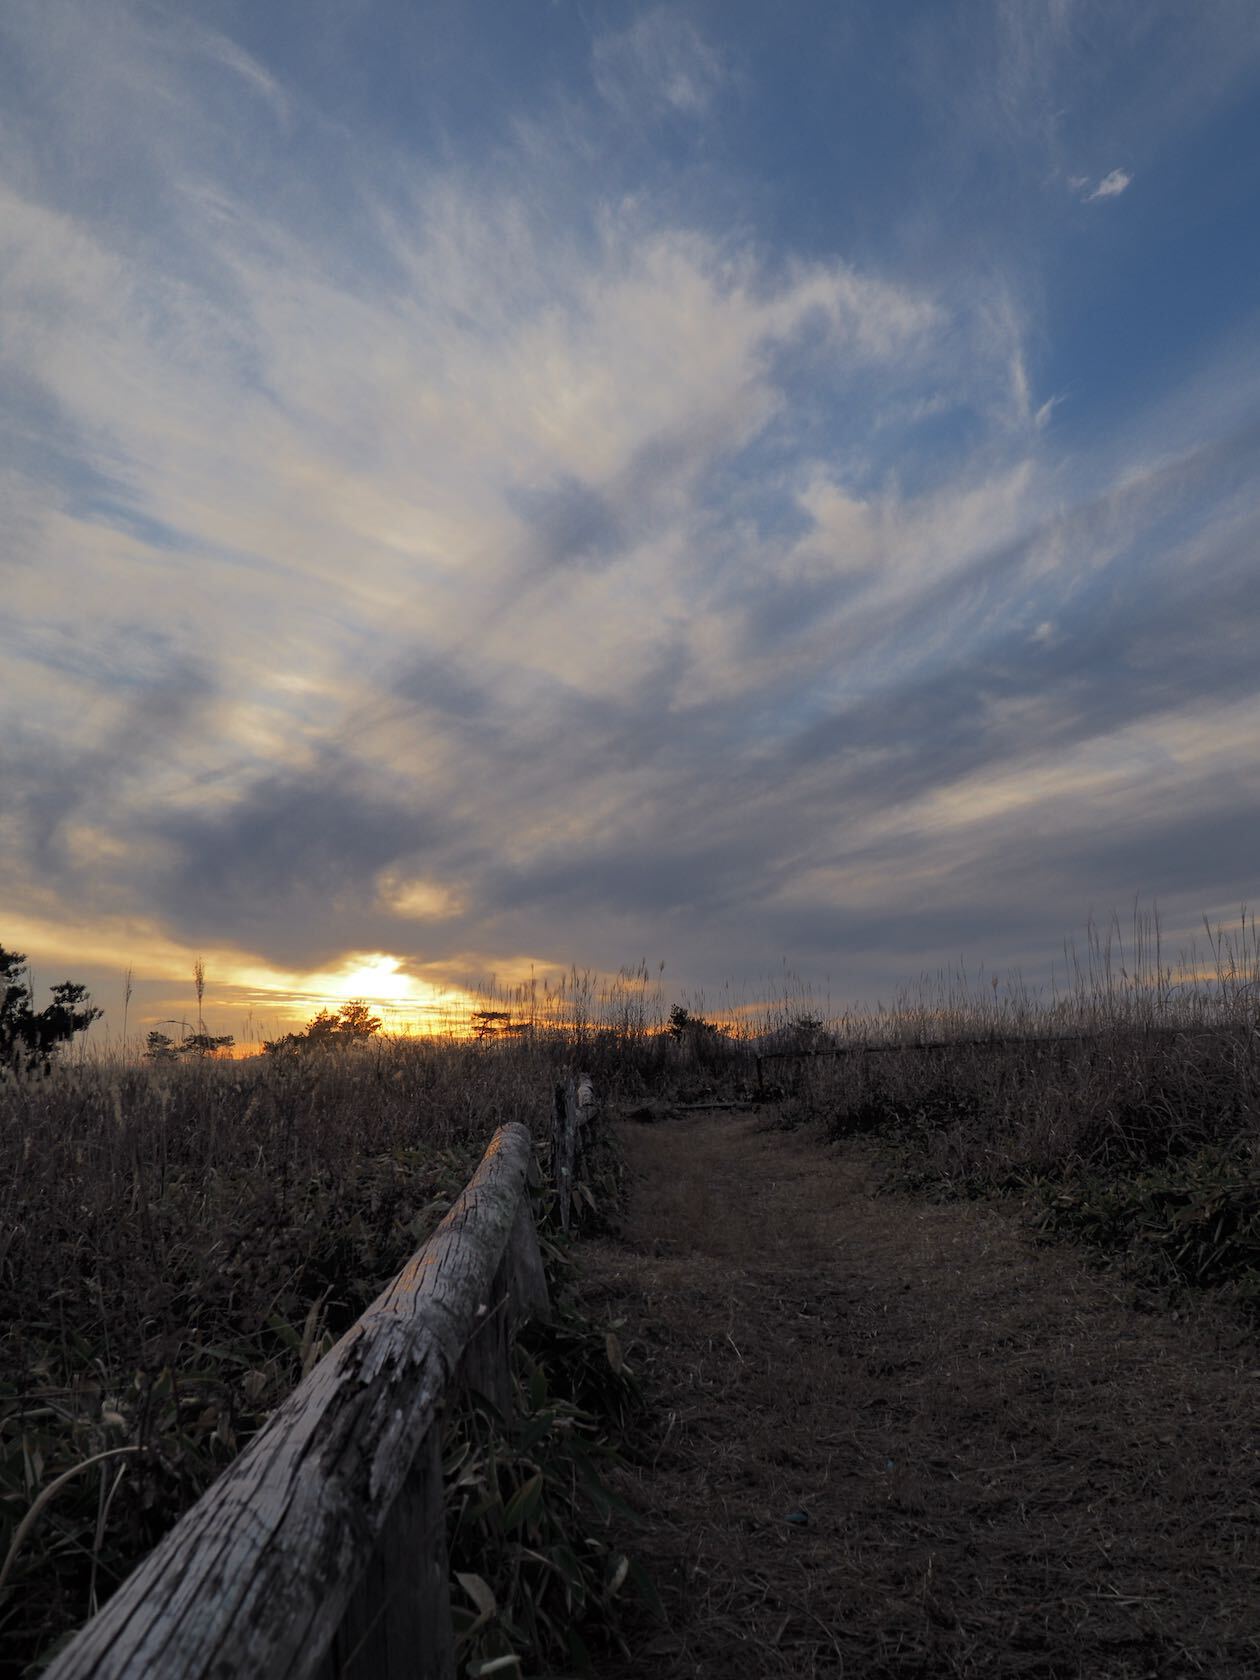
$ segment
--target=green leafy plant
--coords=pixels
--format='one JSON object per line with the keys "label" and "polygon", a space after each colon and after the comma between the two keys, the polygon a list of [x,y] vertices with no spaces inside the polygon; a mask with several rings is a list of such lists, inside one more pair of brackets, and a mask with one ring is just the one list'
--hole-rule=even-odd
{"label": "green leafy plant", "polygon": [[1135,1177],[1107,1178],[1092,1174],[1068,1184],[1045,1187],[1039,1225],[1045,1233],[1070,1235],[1104,1252],[1124,1254],[1138,1274],[1159,1282],[1196,1287],[1230,1284],[1245,1300],[1260,1299],[1260,1170],[1246,1152],[1210,1147]]}
{"label": "green leafy plant", "polygon": [[550,1320],[526,1326],[515,1348],[514,1411],[506,1420],[481,1402],[456,1414],[448,1429],[444,1453],[454,1612],[460,1658],[469,1676],[520,1671],[539,1662],[591,1673],[594,1648],[614,1646],[628,1654],[618,1632],[620,1604],[632,1592],[654,1599],[645,1571],[617,1545],[614,1519],[626,1510],[608,1483],[621,1458],[620,1440],[643,1401],[613,1326],[600,1330],[562,1308]]}

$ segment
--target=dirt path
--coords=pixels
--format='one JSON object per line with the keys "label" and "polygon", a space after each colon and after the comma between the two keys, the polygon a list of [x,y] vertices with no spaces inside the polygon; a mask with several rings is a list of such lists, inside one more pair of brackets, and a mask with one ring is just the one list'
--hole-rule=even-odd
{"label": "dirt path", "polygon": [[939,1676],[1238,1677],[1260,1674],[1260,1486],[1255,1425],[1260,1356],[1239,1328],[1207,1311],[1189,1323],[1133,1310],[1118,1283],[1092,1271],[1072,1249],[1037,1247],[1006,1208],[875,1196],[867,1159],[801,1134],[767,1131],[755,1117],[723,1115],[620,1127],[630,1170],[630,1202],[622,1238],[586,1245],[584,1294],[595,1311],[625,1318],[654,1411],[643,1458],[622,1489],[639,1514],[638,1550],[651,1567],[670,1616],[669,1630],[638,1628],[634,1666],[600,1669],[605,1680],[628,1676]]}

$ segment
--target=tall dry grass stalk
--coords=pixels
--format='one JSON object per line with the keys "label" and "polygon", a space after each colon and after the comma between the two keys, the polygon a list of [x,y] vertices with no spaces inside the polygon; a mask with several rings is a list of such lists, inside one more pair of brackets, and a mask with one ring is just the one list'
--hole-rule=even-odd
{"label": "tall dry grass stalk", "polygon": [[[441,1217],[500,1121],[515,1120],[546,1128],[556,1053],[549,1043],[483,1045],[464,1040],[396,1041],[282,1060],[138,1063],[126,1054],[69,1058],[47,1078],[0,1078],[0,1559],[19,1541],[0,1592],[0,1672],[17,1673],[58,1633],[76,1624],[238,1450],[323,1347],[353,1320]],[[20,1538],[17,1526],[45,1491],[65,1478]],[[144,1449],[114,1462],[123,1445]]]}
{"label": "tall dry grass stalk", "polygon": [[[1063,973],[1045,988],[949,973],[929,977],[890,1004],[830,1019],[814,1040],[828,1051],[866,1045],[866,1051],[768,1063],[791,1116],[821,1120],[834,1138],[864,1132],[882,1139],[897,1182],[962,1195],[1033,1188],[1049,1198],[1058,1224],[1105,1232],[1124,1247],[1141,1232],[1192,1259],[1177,1260],[1178,1276],[1249,1278],[1260,1265],[1260,944],[1255,919],[1244,911],[1235,927],[1207,926],[1205,947],[1167,959],[1155,913],[1135,912],[1132,928],[1089,926],[1082,950],[1068,945]],[[799,1039],[807,998],[783,1000],[761,1034],[761,1044]]]}
{"label": "tall dry grass stalk", "polygon": [[[17,1674],[84,1618],[230,1460],[286,1393],[423,1241],[467,1179],[497,1125],[518,1119],[546,1137],[555,1075],[575,1046],[538,1020],[537,1030],[481,1043],[472,1038],[389,1040],[283,1057],[139,1063],[125,1053],[69,1059],[48,1078],[0,1078],[0,1400],[0,1671]],[[605,992],[623,1045],[642,1037],[644,987],[637,980]],[[592,1025],[583,1049],[601,1050]]]}
{"label": "tall dry grass stalk", "polygon": [[[755,1053],[813,1052],[768,1064],[786,1111],[822,1119],[834,1133],[873,1130],[895,1138],[905,1174],[967,1193],[1093,1171],[1136,1173],[1182,1159],[1199,1175],[1205,1149],[1230,1150],[1240,1173],[1220,1205],[1237,1214],[1260,1148],[1260,943],[1254,918],[1207,930],[1207,949],[1168,962],[1154,913],[1089,931],[1048,987],[942,972],[876,1006],[840,1009],[786,972],[751,1005],[691,996],[682,1008],[725,1029],[672,1031],[662,972],[639,963],[605,979],[574,969],[561,978],[485,989],[474,1015],[440,1036],[390,1039],[332,1052],[155,1066],[136,1062],[125,1042],[106,1055],[76,1049],[46,1078],[0,1078],[0,1290],[9,1316],[0,1325],[0,1557],[40,1493],[74,1468],[23,1540],[0,1596],[0,1668],[35,1655],[52,1630],[70,1626],[225,1463],[334,1334],[351,1321],[433,1225],[501,1121],[545,1127],[557,1070],[580,1061],[613,1098],[720,1084],[749,1092]],[[195,973],[200,1025],[205,970]]]}

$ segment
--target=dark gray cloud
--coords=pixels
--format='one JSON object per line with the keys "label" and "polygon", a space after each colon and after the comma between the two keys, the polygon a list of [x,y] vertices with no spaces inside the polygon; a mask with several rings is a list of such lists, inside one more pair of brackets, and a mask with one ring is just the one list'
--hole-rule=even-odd
{"label": "dark gray cloud", "polygon": [[634,448],[624,466],[599,487],[567,472],[542,485],[511,487],[505,499],[523,523],[526,537],[522,584],[534,583],[556,569],[572,567],[598,571],[623,558],[631,549],[666,530],[673,521],[695,518],[720,487],[748,427],[748,418],[736,404],[731,411],[708,413],[650,435]]}
{"label": "dark gray cloud", "polygon": [[[456,97],[465,42],[427,85],[463,168],[380,101],[328,82],[274,33],[265,63],[190,19],[110,0],[110,31],[47,31],[34,0],[15,11],[0,242],[14,246],[0,426],[6,624],[16,672],[0,738],[0,879],[15,904],[44,884],[65,916],[148,919],[162,939],[303,970],[376,949],[420,962],[664,958],[688,979],[764,973],[782,955],[870,984],[978,945],[1007,957],[1051,949],[1083,914],[1143,892],[1189,902],[1251,896],[1257,755],[1244,730],[1260,700],[1256,376],[1226,339],[1175,335],[1179,385],[1143,411],[1104,356],[1053,361],[1041,277],[1069,271],[1098,320],[1071,329],[1092,348],[1133,277],[1167,286],[1134,231],[1159,149],[1136,132],[1183,71],[1176,52],[1133,59],[1124,23],[1104,27],[1096,63],[1071,29],[1007,6],[980,48],[947,19],[869,32],[883,69],[927,124],[878,149],[833,217],[834,183],[813,161],[756,179],[758,132],[711,129],[730,67],[659,11],[599,49],[586,98],[518,77],[495,138]],[[1125,62],[1125,199],[1087,212],[1069,190],[1063,88],[1081,89],[1095,181],[1120,161],[1102,88]],[[1246,8],[1231,1],[1192,44],[1196,112],[1227,70]],[[857,62],[823,29],[832,57],[817,73],[843,152],[863,118],[829,88]],[[1161,0],[1145,43],[1173,38],[1176,9]],[[1208,737],[1210,720],[1230,733],[1232,767]]]}
{"label": "dark gray cloud", "polygon": [[[733,962],[775,948],[816,959],[829,948],[871,953],[946,952],[991,937],[1005,950],[1030,945],[1089,907],[1126,901],[1133,893],[1210,897],[1213,887],[1246,895],[1257,794],[1247,780],[1213,784],[1198,815],[1168,806],[1166,787],[1151,808],[1132,789],[1074,829],[1074,796],[1063,794],[1055,827],[1039,802],[1012,824],[994,816],[961,856],[924,833],[897,834],[874,847],[846,844],[845,832],[973,776],[1033,774],[1056,759],[1139,725],[1260,694],[1253,649],[1260,634],[1260,607],[1249,536],[1227,522],[1215,533],[1173,532],[1181,540],[1154,556],[1141,553],[1150,530],[1140,530],[1095,577],[1064,576],[1059,595],[1037,583],[1050,628],[1043,640],[1030,634],[1028,615],[1011,611],[1046,534],[981,562],[958,584],[951,601],[967,633],[956,662],[919,667],[786,736],[775,753],[749,753],[750,706],[714,707],[672,719],[669,686],[649,679],[630,705],[557,699],[545,718],[556,745],[546,786],[580,799],[583,777],[606,765],[614,742],[618,765],[648,770],[647,780],[626,792],[627,833],[585,833],[518,868],[491,864],[477,879],[476,933],[538,947],[556,926],[657,929],[660,942],[723,940]],[[784,908],[775,901],[817,859],[842,872],[885,870],[881,901],[868,911]],[[796,684],[781,677],[771,712],[781,720],[808,700],[819,674],[811,665]],[[936,849],[940,866],[926,887],[915,880]],[[978,638],[969,626],[992,615],[993,627]],[[943,589],[936,616],[949,611],[951,594]],[[901,867],[914,884],[898,894]]]}
{"label": "dark gray cloud", "polygon": [[[808,658],[733,701],[687,702],[691,652],[680,631],[614,697],[535,675],[525,690],[509,670],[480,670],[466,652],[422,650],[388,678],[402,733],[458,745],[440,786],[390,780],[358,761],[352,729],[305,769],[266,774],[184,810],[128,811],[120,831],[160,842],[168,864],[146,874],[142,891],[183,939],[228,942],[292,967],[319,967],[350,949],[385,949],[432,963],[477,950],[552,952],[579,930],[584,955],[609,965],[638,953],[697,963],[706,951],[729,973],[763,970],[769,953],[874,973],[985,944],[1005,954],[1033,949],[1090,907],[1125,901],[1134,891],[1180,898],[1246,890],[1258,798],[1247,778],[1201,790],[1202,813],[1145,801],[1133,789],[1103,815],[1067,796],[1049,828],[1042,803],[1010,821],[998,815],[962,838],[888,825],[894,813],[970,777],[1019,776],[1134,725],[1256,695],[1260,608],[1247,525],[1225,520],[1202,532],[1170,526],[1161,501],[1163,547],[1144,553],[1149,530],[1138,524],[1097,571],[1038,575],[1048,531],[980,559],[933,596],[937,646],[925,663],[921,608],[882,629],[889,659],[853,702],[828,706],[823,699],[832,668],[809,635],[831,603],[824,587],[790,598]],[[173,671],[145,687],[103,751],[50,764],[11,758],[3,794],[21,810],[31,848],[54,858],[67,821],[107,813],[107,797],[158,756],[190,761],[211,688],[203,672]],[[457,882],[461,906],[417,924],[380,901],[381,872]],[[796,905],[792,894],[820,866],[839,880],[883,877],[877,903]],[[871,653],[861,607],[841,579],[833,621],[841,652]],[[1096,539],[1101,508],[1055,532],[1061,550]],[[779,640],[791,652],[793,614],[784,614]],[[878,842],[863,838],[872,820],[884,825]]]}
{"label": "dark gray cloud", "polygon": [[[163,639],[142,633],[135,644],[125,640],[114,648],[114,662],[105,667],[115,695],[126,697],[120,714],[104,727],[91,730],[86,745],[79,734],[60,737],[33,714],[18,723],[0,746],[0,814],[12,819],[26,861],[44,881],[57,880],[68,890],[83,867],[67,849],[67,825],[78,820],[128,832],[135,822],[132,801],[157,768],[185,765],[216,699],[216,681],[204,662],[187,656],[175,658],[163,646]],[[63,646],[44,659],[49,669],[77,682],[99,670],[104,654]]]}
{"label": "dark gray cloud", "polygon": [[[1227,531],[1188,561],[1180,547],[1131,571],[1126,557],[1082,588],[1070,585],[1063,600],[1042,601],[1054,618],[1048,640],[1035,640],[1024,623],[999,622],[979,640],[969,636],[961,661],[910,672],[786,737],[775,754],[749,759],[747,708],[715,708],[680,724],[668,739],[678,751],[653,758],[663,778],[647,795],[654,841],[632,852],[585,841],[580,850],[498,878],[486,899],[500,914],[519,902],[589,911],[600,903],[628,911],[671,913],[685,903],[716,913],[742,901],[752,904],[781,883],[783,872],[852,822],[899,806],[972,775],[1019,771],[1143,721],[1205,704],[1234,702],[1260,689],[1252,650],[1260,633],[1260,593],[1254,589],[1250,542]],[[645,692],[639,711],[606,707],[595,736],[599,748],[649,739],[663,752],[667,708],[652,706]],[[998,577],[1020,584],[1028,545],[981,563],[957,588],[954,604],[961,623],[989,612],[984,583]],[[790,716],[794,695],[789,675],[777,693],[778,717]],[[805,704],[818,673],[808,670],[794,698]],[[571,728],[578,733],[583,707],[575,698]],[[730,827],[740,830],[738,846],[727,840]],[[579,754],[588,769],[600,754]],[[1134,857],[1147,878],[1149,857]]]}
{"label": "dark gray cloud", "polygon": [[162,908],[171,921],[195,937],[234,941],[247,949],[264,951],[272,960],[311,964],[349,948],[363,948],[389,924],[376,907],[375,877],[383,869],[440,843],[444,825],[416,801],[391,796],[377,787],[352,763],[329,753],[307,772],[267,776],[244,790],[221,812],[161,815],[149,830],[175,849],[178,861],[159,886]]}
{"label": "dark gray cloud", "polygon": [[616,555],[623,547],[627,536],[620,513],[604,494],[568,474],[550,486],[512,491],[509,502],[524,522],[538,551],[552,564],[597,563]]}

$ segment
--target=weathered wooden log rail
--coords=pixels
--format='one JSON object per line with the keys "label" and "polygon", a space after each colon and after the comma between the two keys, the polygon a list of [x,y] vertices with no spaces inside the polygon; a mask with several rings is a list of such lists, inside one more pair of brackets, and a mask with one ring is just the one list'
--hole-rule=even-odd
{"label": "weathered wooden log rail", "polygon": [[[254,1439],[45,1671],[45,1680],[444,1680],[455,1674],[441,1455],[441,1414],[463,1391],[481,1394],[506,1415],[511,1405],[510,1340],[517,1323],[548,1311],[547,1285],[527,1188],[533,1154],[528,1128],[513,1122],[497,1130],[476,1172],[432,1236],[336,1345],[276,1410]],[[557,1099],[557,1183],[567,1223],[583,1129],[596,1112],[594,1092],[585,1078],[566,1082]]]}

